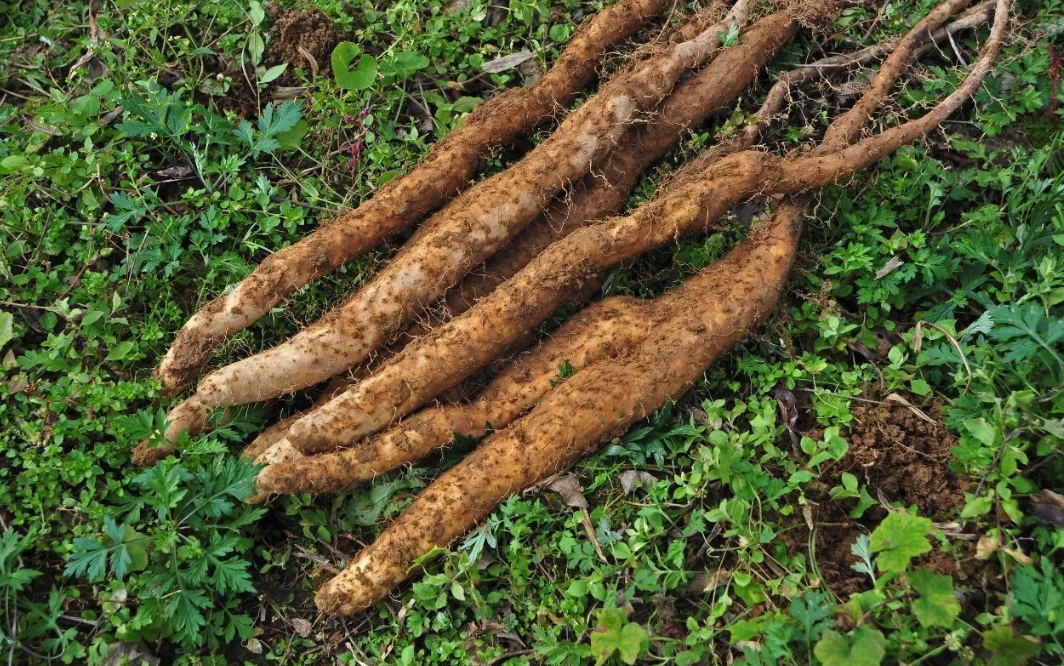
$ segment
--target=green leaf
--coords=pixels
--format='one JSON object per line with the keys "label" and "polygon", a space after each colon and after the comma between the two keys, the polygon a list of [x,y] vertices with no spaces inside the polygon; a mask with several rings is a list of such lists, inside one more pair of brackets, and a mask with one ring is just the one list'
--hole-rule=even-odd
{"label": "green leaf", "polygon": [[334,77],[339,87],[346,90],[362,90],[371,87],[376,80],[377,70],[377,62],[371,55],[365,54],[360,57],[353,70],[349,67],[361,51],[359,46],[349,41],[339,42],[331,54],[331,61]]}
{"label": "green leaf", "polygon": [[1064,635],[1064,615],[1061,611],[1064,606],[1064,575],[1054,564],[1051,558],[1043,557],[1040,564],[1040,569],[1030,565],[1017,566],[1009,578],[1012,601],[1009,610],[1012,616],[1022,621],[1026,632],[1039,636]]}
{"label": "green leaf", "polygon": [[834,630],[828,630],[814,648],[814,653],[824,666],[879,666],[885,654],[886,639],[881,632],[862,626],[853,632],[850,639]]}
{"label": "green leaf", "polygon": [[86,95],[77,98],[72,101],[69,108],[72,113],[84,119],[92,118],[99,115],[100,109],[99,101],[95,95]]}
{"label": "green leaf", "polygon": [[966,420],[962,425],[979,441],[987,446],[994,446],[998,439],[998,429],[994,427],[984,418]]}
{"label": "green leaf", "polygon": [[294,150],[299,148],[302,140],[309,130],[309,126],[305,120],[299,120],[290,130],[278,133],[275,138],[279,145],[281,150]]}
{"label": "green leaf", "polygon": [[120,361],[124,359],[135,346],[135,341],[124,341],[114,346],[110,351],[104,361]]}
{"label": "green leaf", "polygon": [[961,513],[961,518],[973,518],[987,514],[992,509],[993,503],[991,496],[984,495],[976,498],[972,498],[967,500],[964,508]]}
{"label": "green leaf", "polygon": [[955,596],[952,578],[947,575],[935,574],[928,570],[922,568],[908,575],[909,583],[920,596],[913,604],[912,608],[919,622],[925,627],[936,626],[947,628],[953,627],[954,621],[960,612],[961,606]]}
{"label": "green leaf", "polygon": [[283,63],[271,67],[265,71],[262,75],[258,77],[258,83],[265,84],[273,81],[279,77],[287,69],[288,63]]}
{"label": "green leaf", "polygon": [[1011,626],[999,626],[985,632],[983,636],[983,646],[993,654],[986,666],[1021,666],[1026,663],[1029,658],[1038,654],[1041,650],[1041,644],[1015,632]]}
{"label": "green leaf", "polygon": [[911,172],[915,172],[919,171],[919,165],[917,161],[911,157],[907,155],[899,153],[895,159],[896,165],[905,170]]}
{"label": "green leaf", "polygon": [[265,48],[264,41],[258,32],[252,32],[247,39],[247,48],[253,65],[260,65]]}
{"label": "green leaf", "polygon": [[25,157],[21,155],[10,155],[0,160],[0,174],[6,174],[18,172],[30,166],[31,162]]}
{"label": "green leaf", "polygon": [[0,533],[0,592],[7,590],[18,592],[22,590],[34,579],[41,575],[40,571],[21,567],[18,560],[19,554],[25,551],[30,545],[31,540],[29,536],[22,538],[13,530],[8,528]]}
{"label": "green leaf", "polygon": [[876,561],[881,572],[900,572],[905,571],[913,557],[929,552],[932,548],[927,536],[931,529],[932,520],[899,512],[894,512],[883,521],[871,535],[871,551],[879,554]]}
{"label": "green leaf", "polygon": [[428,66],[430,62],[428,58],[418,53],[414,52],[404,51],[396,54],[380,62],[380,73],[386,76],[394,76],[400,80],[405,80],[420,70]]}
{"label": "green leaf", "polygon": [[597,664],[603,664],[616,652],[624,663],[631,665],[649,648],[649,638],[647,632],[641,625],[627,621],[627,614],[622,610],[611,607],[598,611],[599,624],[591,635],[591,650]]}
{"label": "green leaf", "polygon": [[113,518],[107,515],[104,519],[104,538],[80,538],[74,540],[75,550],[66,566],[64,573],[70,576],[88,575],[90,582],[99,582],[104,578],[109,560],[111,573],[119,580],[123,579],[130,570],[143,570],[147,565],[147,538],[131,527],[117,524]]}
{"label": "green leaf", "polygon": [[916,379],[911,381],[910,386],[911,393],[921,396],[928,396],[931,392],[931,387],[924,379]]}
{"label": "green leaf", "polygon": [[0,312],[0,351],[2,351],[4,347],[13,337],[13,315],[9,312]]}
{"label": "green leaf", "polygon": [[231,131],[237,139],[248,146],[250,155],[254,157],[260,154],[273,152],[281,147],[279,138],[289,132],[295,131],[301,117],[302,101],[286,101],[277,106],[269,104],[265,107],[257,122],[257,131],[246,119]]}
{"label": "green leaf", "polygon": [[249,11],[248,9],[249,16],[253,25],[258,26],[262,23],[265,18],[265,12],[259,2],[252,0],[249,5]]}
{"label": "green leaf", "polygon": [[129,558],[128,569],[132,572],[137,572],[145,570],[148,565],[148,549],[149,541],[146,535],[139,533],[131,526],[126,526],[124,536],[124,544]]}

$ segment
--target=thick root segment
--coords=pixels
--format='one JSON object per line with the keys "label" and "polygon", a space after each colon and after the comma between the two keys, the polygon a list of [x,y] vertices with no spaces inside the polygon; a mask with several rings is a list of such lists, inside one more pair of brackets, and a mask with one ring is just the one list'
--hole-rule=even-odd
{"label": "thick root segment", "polygon": [[[797,33],[797,23],[790,12],[782,11],[760,20],[743,32],[740,44],[723,51],[710,63],[681,85],[668,97],[649,124],[631,128],[620,145],[630,147],[613,153],[602,167],[596,166],[566,197],[555,202],[544,215],[488,261],[480,272],[470,274],[446,298],[447,315],[456,316],[469,309],[481,297],[515,274],[551,243],[577,229],[617,212],[622,206],[644,170],[659,159],[680,140],[686,132],[704,122],[708,115],[732,103],[775,53]],[[267,452],[285,437],[295,422],[329,402],[323,398],[311,411],[285,419],[261,434],[243,453],[268,464],[292,459],[292,445],[286,442]],[[451,440],[450,419],[441,417],[442,436],[422,439],[429,446],[441,446]],[[301,491],[338,493],[345,483],[319,486],[308,480]],[[433,327],[418,323],[408,334],[415,339]],[[350,452],[334,463],[350,468],[357,454]],[[288,474],[298,480],[300,472],[277,469],[269,472],[269,476]],[[698,34],[693,21],[684,26],[687,39]],[[487,419],[498,428],[508,423],[497,414]],[[371,467],[379,473],[393,469],[395,465],[382,463]],[[428,399],[443,391],[444,387],[424,391]],[[476,437],[479,430],[453,430],[462,434]],[[382,351],[391,356],[401,351],[400,347]],[[374,373],[363,373],[358,379],[370,378]],[[280,484],[272,492],[285,492]],[[596,286],[593,279],[584,286]],[[322,464],[334,464],[323,459]]]}
{"label": "thick root segment", "polygon": [[[611,266],[658,247],[680,235],[703,233],[733,206],[757,194],[789,195],[819,189],[867,167],[939,124],[974,93],[1000,48],[991,41],[964,84],[926,115],[842,149],[839,144],[856,134],[868,117],[868,111],[843,116],[820,148],[807,155],[782,157],[758,151],[745,151],[722,157],[711,152],[685,166],[670,183],[664,195],[629,216],[609,219],[576,231],[544,250],[534,261],[467,312],[412,344],[382,371],[295,424],[288,435],[292,444],[304,453],[327,450],[366,434],[379,424],[417,407],[434,386],[452,385],[498,356],[508,344],[547,318],[572,289]],[[867,94],[882,101],[888,88],[882,81],[894,81],[912,56],[919,36],[935,29],[951,15],[937,10],[898,46],[905,49],[906,58],[887,58]],[[955,0],[945,5],[952,13],[964,7],[964,0]]]}
{"label": "thick root segment", "polygon": [[688,388],[714,359],[745,336],[749,330],[770,313],[781,290],[793,256],[801,205],[782,208],[769,224],[704,274],[705,279],[685,286],[660,306],[670,314],[670,326],[658,329],[625,360],[591,366],[554,390],[526,417],[488,438],[479,448],[432,483],[390,527],[339,574],[320,589],[316,598],[319,609],[330,615],[349,615],[373,604],[404,579],[415,561],[435,546],[446,546],[488,515],[506,496],[560,471],[596,448],[601,440],[644,417],[669,397],[676,397]]}
{"label": "thick root segment", "polygon": [[609,47],[636,32],[670,3],[663,0],[625,0],[595,16],[581,28],[551,70],[529,87],[504,92],[479,108],[459,128],[437,145],[414,171],[382,188],[375,197],[299,242],[269,257],[230,293],[216,299],[190,319],[181,330],[155,374],[168,394],[176,394],[187,386],[224,337],[250,326],[289,294],[369,250],[389,236],[413,224],[445,202],[473,178],[481,162],[494,148],[508,143],[552,115],[558,107],[567,105],[594,77],[596,64]]}
{"label": "thick root segment", "polygon": [[329,315],[282,345],[216,371],[201,382],[196,393],[205,404],[216,406],[255,402],[311,385],[362,361],[408,322],[419,304],[432,303],[469,271],[531,222],[566,184],[583,176],[592,164],[610,154],[624,134],[628,124],[667,95],[682,74],[712,57],[718,45],[722,26],[714,26],[694,39],[677,44],[607,84],[601,92],[570,115],[558,130],[511,168],[480,183],[446,205],[425,224],[414,239],[371,282]]}
{"label": "thick root segment", "polygon": [[269,465],[260,472],[255,486],[261,493],[333,493],[346,491],[377,476],[417,460],[449,443],[455,433],[473,437],[483,437],[489,424],[496,429],[506,426],[531,408],[544,395],[563,380],[558,368],[566,364],[577,370],[625,352],[645,338],[653,324],[644,303],[634,298],[614,297],[590,306],[576,315],[544,342],[503,369],[472,404],[440,406],[421,410],[385,433],[359,441],[349,449],[298,460],[289,442],[279,442],[258,460]]}
{"label": "thick root segment", "polygon": [[[554,282],[536,295],[534,304],[506,294],[528,295],[528,281],[522,274],[500,287],[503,293],[492,293],[486,304],[418,339],[375,373],[329,404],[293,425],[288,439],[303,453],[324,452],[385,428],[395,419],[414,410],[490,362],[604,269],[609,263],[597,267],[574,265],[574,269],[593,268]],[[762,20],[743,37],[743,46],[724,51],[700,72],[679,87],[663,105],[657,121],[631,139],[641,150],[613,153],[604,170],[605,185],[592,176],[572,199],[572,207],[557,228],[545,222],[529,230],[528,242],[517,242],[515,250],[500,260],[509,263],[490,272],[473,289],[496,281],[556,237],[572,234],[602,213],[621,206],[623,194],[631,189],[642,170],[670,148],[692,126],[704,119],[710,110],[723,106],[734,96],[776,49],[793,35],[798,26],[791,16],[784,12]],[[696,204],[677,211],[690,224],[700,211]],[[508,307],[505,312],[489,305],[502,299]],[[655,213],[641,214],[639,224],[649,223]],[[659,210],[670,204],[655,204]],[[682,192],[676,198],[688,196]]]}
{"label": "thick root segment", "polygon": [[[648,414],[689,387],[710,364],[768,314],[781,291],[794,256],[805,196],[786,199],[769,222],[723,259],[700,273],[677,291],[653,303],[668,315],[668,325],[660,326],[628,356],[594,365],[551,392],[525,417],[492,436],[482,446],[431,484],[399,518],[371,545],[350,562],[342,573],[319,589],[316,601],[322,612],[343,616],[368,607],[404,579],[415,561],[436,546],[446,546],[485,517],[510,493],[519,491],[559,471],[595,449],[601,441]],[[848,154],[850,163],[860,162],[857,154],[909,136],[916,126],[929,129],[928,123],[938,121],[974,92],[1000,51],[1008,18],[1009,0],[998,0],[992,35],[967,80],[927,116],[898,127],[889,141],[865,141],[855,145],[863,151],[838,150],[827,157]],[[878,98],[881,80],[894,80],[909,57],[884,64],[867,94]],[[853,124],[844,115],[837,132],[827,135],[830,150],[859,131],[861,122]]]}
{"label": "thick root segment", "polygon": [[645,170],[662,158],[688,131],[703,124],[709,115],[733,103],[780,48],[794,37],[799,26],[791,11],[781,11],[759,20],[741,34],[740,44],[723,51],[692,77],[680,84],[661,106],[648,124],[631,128],[621,143],[622,148],[612,153],[602,166],[595,165],[587,176],[511,242],[490,258],[480,271],[468,275],[459,286],[447,294],[446,303],[452,315],[460,314],[515,274],[551,243],[588,224],[620,212],[626,200]]}

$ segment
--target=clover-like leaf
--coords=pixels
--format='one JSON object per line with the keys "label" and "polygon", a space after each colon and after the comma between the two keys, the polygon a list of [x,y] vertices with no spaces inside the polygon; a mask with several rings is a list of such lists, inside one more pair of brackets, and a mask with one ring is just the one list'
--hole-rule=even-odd
{"label": "clover-like leaf", "polygon": [[913,610],[919,622],[925,627],[934,626],[951,628],[962,607],[955,597],[952,578],[947,575],[935,574],[926,569],[919,569],[908,576],[909,583],[920,596],[912,605]]}
{"label": "clover-like leaf", "polygon": [[871,535],[871,551],[877,553],[877,564],[881,572],[901,572],[906,570],[912,558],[930,551],[932,547],[927,537],[932,523],[930,519],[911,515],[901,512],[895,512],[886,518]]}
{"label": "clover-like leaf", "polygon": [[814,653],[824,666],[879,666],[885,654],[886,639],[881,632],[862,626],[853,632],[850,639],[834,630],[826,631],[814,649]]}
{"label": "clover-like leaf", "polygon": [[[362,90],[371,87],[376,79],[378,68],[376,60],[370,54],[362,54],[360,58],[361,49],[358,45],[348,41],[338,43],[331,54],[331,61],[334,77],[338,85],[345,90]],[[359,59],[352,70],[351,65],[357,57]]]}
{"label": "clover-like leaf", "polygon": [[1024,666],[1029,658],[1039,654],[1041,647],[1041,643],[1016,632],[1011,626],[999,626],[984,632],[983,637],[983,646],[993,654],[986,664],[989,666]]}
{"label": "clover-like leaf", "polygon": [[608,608],[598,611],[599,624],[591,635],[591,650],[597,664],[603,664],[616,652],[624,663],[631,665],[648,649],[649,638],[645,629],[639,624],[627,621],[627,615],[622,609]]}

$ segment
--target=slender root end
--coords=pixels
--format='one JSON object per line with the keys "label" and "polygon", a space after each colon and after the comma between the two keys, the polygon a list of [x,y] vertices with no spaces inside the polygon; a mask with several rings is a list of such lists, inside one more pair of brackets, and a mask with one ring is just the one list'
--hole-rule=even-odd
{"label": "slender root end", "polygon": [[166,458],[167,456],[175,454],[178,450],[173,446],[168,444],[156,445],[151,445],[152,437],[139,443],[133,450],[131,456],[133,464],[139,466],[151,466]]}
{"label": "slender root end", "polygon": [[315,599],[316,606],[323,614],[335,617],[348,616],[365,609],[372,605],[377,599],[358,599],[348,591],[343,590],[337,584],[337,580],[333,579],[322,586],[316,594]]}
{"label": "slender root end", "polygon": [[179,330],[171,347],[152,375],[161,382],[163,394],[169,396],[177,395],[189,387],[218,345],[224,340],[224,336],[207,335],[198,327],[192,328],[188,324]]}

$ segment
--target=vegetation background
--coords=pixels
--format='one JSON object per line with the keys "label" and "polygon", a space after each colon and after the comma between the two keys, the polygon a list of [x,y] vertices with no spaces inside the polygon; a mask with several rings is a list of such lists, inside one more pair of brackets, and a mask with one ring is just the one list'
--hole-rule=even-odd
{"label": "vegetation background", "polygon": [[[1051,664],[1064,655],[1064,462],[1064,154],[1059,85],[1064,11],[1060,0],[1018,3],[1009,47],[972,105],[929,137],[820,197],[783,304],[769,324],[712,368],[696,390],[541,491],[510,498],[478,531],[424,563],[424,572],[376,610],[344,621],[316,618],[312,591],[472,443],[343,497],[284,497],[263,508],[244,505],[255,470],[234,454],[253,433],[310,398],[242,412],[229,424],[186,443],[184,454],[147,470],[129,465],[130,447],[160,425],[164,409],[150,371],[190,312],[243,277],[266,253],[290,243],[409,167],[485,97],[538,75],[599,2],[533,0],[432,2],[315,0],[301,3],[0,0],[0,660],[8,663],[357,664],[741,663],[746,664]],[[645,179],[631,205],[646,199],[675,165],[739,124],[777,70],[904,32],[935,3],[901,0],[848,7],[828,32],[797,38],[734,110],[704,127]],[[743,208],[725,233],[678,243],[611,274],[603,291],[653,296],[712,261],[743,236],[755,209]],[[274,344],[322,314],[402,243],[396,242],[325,279],[229,342],[219,359]],[[925,58],[879,121],[891,124],[950,92],[979,43],[974,33]],[[816,135],[852,89],[819,85],[802,93],[767,144],[791,148]],[[523,63],[499,71],[497,57],[528,51]],[[503,152],[488,167],[498,170],[512,157]]]}

